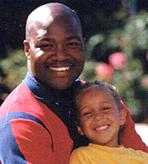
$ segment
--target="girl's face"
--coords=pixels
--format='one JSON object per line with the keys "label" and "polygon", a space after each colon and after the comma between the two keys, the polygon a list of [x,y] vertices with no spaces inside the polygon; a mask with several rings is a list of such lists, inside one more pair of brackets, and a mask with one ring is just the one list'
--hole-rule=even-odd
{"label": "girl's face", "polygon": [[125,121],[126,114],[124,110],[124,109],[119,111],[114,99],[110,93],[107,90],[97,87],[94,86],[87,89],[79,96],[79,101],[78,99],[77,104],[79,111],[80,123],[78,127],[78,130],[81,135],[85,135],[90,141],[92,143],[115,147],[113,146],[118,146],[118,133],[121,125],[123,125]]}

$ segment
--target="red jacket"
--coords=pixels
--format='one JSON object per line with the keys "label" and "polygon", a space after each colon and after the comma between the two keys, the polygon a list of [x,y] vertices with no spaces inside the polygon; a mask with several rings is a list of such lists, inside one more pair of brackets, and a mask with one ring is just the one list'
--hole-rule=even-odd
{"label": "red jacket", "polygon": [[25,164],[23,163],[32,164],[68,164],[70,153],[72,149],[72,141],[69,135],[67,128],[59,118],[45,105],[39,101],[34,97],[29,89],[23,84],[19,85],[8,97],[1,107],[0,112],[0,160],[2,164],[19,164],[17,163]]}
{"label": "red jacket", "polygon": [[[57,115],[44,104],[40,101],[34,97],[33,93],[24,85],[26,84],[21,84],[10,94],[1,107],[0,112],[0,160],[2,164],[18,164],[16,163],[25,164],[67,164],[69,159],[70,152],[71,152],[73,143],[70,137],[66,126]],[[148,147],[143,143],[141,139],[137,134],[134,128],[134,123],[131,118],[129,111],[127,109],[127,120],[125,126],[122,131],[120,137],[120,141],[124,146],[145,151],[148,152]],[[127,107],[123,104],[125,108]]]}
{"label": "red jacket", "polygon": [[136,150],[143,150],[143,151],[148,153],[148,146],[145,145],[142,141],[141,137],[136,133],[135,128],[135,124],[132,119],[131,116],[131,115],[127,108],[123,102],[123,100],[121,103],[126,111],[127,111],[127,115],[126,122],[123,128],[123,129],[120,134],[119,139],[120,139],[120,143],[126,147],[130,147]]}

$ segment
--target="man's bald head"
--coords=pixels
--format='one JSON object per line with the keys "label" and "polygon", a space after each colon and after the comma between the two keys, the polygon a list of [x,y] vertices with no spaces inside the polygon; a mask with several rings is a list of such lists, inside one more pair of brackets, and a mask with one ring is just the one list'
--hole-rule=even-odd
{"label": "man's bald head", "polygon": [[84,39],[83,41],[81,26],[80,21],[77,15],[73,10],[66,6],[62,4],[58,3],[49,3],[35,9],[28,17],[26,27],[26,40],[24,40],[24,51],[27,58],[28,66],[28,71],[38,80],[47,86],[52,87],[58,89],[65,89],[71,86],[78,77],[82,71],[84,66],[85,55],[84,48]]}
{"label": "man's bald head", "polygon": [[43,5],[37,8],[33,11],[32,11],[28,17],[26,24],[26,40],[27,40],[31,37],[30,35],[31,29],[36,27],[37,24],[43,24],[44,26],[48,26],[48,25],[52,20],[56,18],[59,19],[63,19],[63,22],[65,18],[68,19],[73,19],[73,22],[77,24],[82,35],[81,23],[79,18],[75,11],[68,7],[68,6],[58,3],[49,3],[44,5]]}

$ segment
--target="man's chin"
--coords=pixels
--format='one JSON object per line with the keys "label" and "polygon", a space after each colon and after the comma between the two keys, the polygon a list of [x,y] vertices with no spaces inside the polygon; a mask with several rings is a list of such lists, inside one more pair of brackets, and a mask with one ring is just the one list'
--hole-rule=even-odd
{"label": "man's chin", "polygon": [[53,82],[52,84],[48,84],[48,86],[58,90],[64,90],[68,88],[72,85],[72,82],[64,82],[64,83],[59,80],[58,82]]}

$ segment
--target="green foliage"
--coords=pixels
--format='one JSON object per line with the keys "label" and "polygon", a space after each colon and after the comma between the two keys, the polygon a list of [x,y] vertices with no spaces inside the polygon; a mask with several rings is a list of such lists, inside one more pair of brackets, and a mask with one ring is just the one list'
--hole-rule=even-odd
{"label": "green foliage", "polygon": [[[146,53],[147,53],[148,37],[148,13],[143,12],[135,16],[130,17],[125,21],[124,19],[125,24],[123,27],[111,29],[107,32],[94,34],[89,38],[86,44],[86,50],[88,55],[84,70],[81,75],[81,79],[92,81],[100,78],[96,75],[95,70],[96,64],[99,62],[96,60],[92,60],[92,56],[99,56],[99,61],[101,61],[101,56],[105,55],[105,59],[108,58],[111,52],[120,51],[126,54],[127,63],[123,69],[114,70],[114,74],[113,78],[110,82],[115,85],[118,89],[127,106],[128,106],[134,118],[137,118],[137,116],[143,117],[136,120],[148,118],[148,111],[147,113],[148,107],[148,80],[147,67],[148,61]],[[17,50],[8,52],[8,57],[0,61],[0,83],[11,90],[18,84],[20,83],[27,71],[26,66],[26,58],[22,50]],[[98,54],[94,52],[94,49],[97,49]],[[100,56],[100,48],[103,52]],[[102,18],[103,20],[107,20]],[[2,93],[0,97],[1,98]]]}
{"label": "green foliage", "polygon": [[14,51],[9,51],[8,53],[8,57],[0,61],[0,65],[2,70],[3,70],[3,74],[6,76],[1,76],[0,79],[0,83],[5,84],[11,91],[15,86],[16,88],[16,85],[20,83],[26,73],[27,69],[26,68],[26,58],[23,51],[21,50],[14,50],[16,51],[12,50]]}
{"label": "green foliage", "polygon": [[83,73],[81,74],[80,78],[84,80],[91,81],[96,80],[96,75],[94,69],[97,63],[97,62],[90,60],[88,61],[86,61]]}
{"label": "green foliage", "polygon": [[[91,56],[94,52],[93,50],[99,45],[98,48],[105,47],[105,51],[110,50],[114,53],[116,49],[126,54],[127,62],[124,68],[119,70],[115,70],[113,78],[110,82],[115,85],[118,89],[127,106],[128,106],[135,120],[139,114],[144,115],[144,118],[148,118],[148,111],[147,113],[148,107],[148,79],[143,86],[142,81],[148,77],[147,70],[147,66],[144,67],[143,63],[148,63],[146,55],[147,51],[148,39],[148,13],[143,12],[139,14],[128,19],[123,27],[112,30],[107,34],[106,33],[93,35],[87,42],[87,50],[88,58],[85,69],[81,76],[86,80],[98,79],[98,77],[94,74],[96,62],[92,63]],[[138,57],[136,56],[138,52]],[[111,54],[107,54],[108,56]]]}

